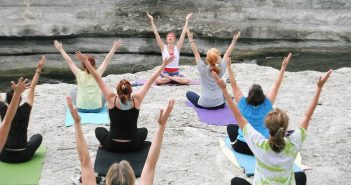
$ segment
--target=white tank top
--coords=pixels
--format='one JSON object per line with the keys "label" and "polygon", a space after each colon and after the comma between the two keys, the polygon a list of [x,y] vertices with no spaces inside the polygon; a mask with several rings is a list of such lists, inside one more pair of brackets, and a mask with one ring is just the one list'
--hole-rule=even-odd
{"label": "white tank top", "polygon": [[[172,62],[165,67],[167,68],[179,68],[179,55],[180,57],[178,49],[175,44],[174,46],[174,54],[173,54],[175,57],[176,58],[172,61],[174,62]],[[164,61],[166,57],[167,59],[170,55],[168,51],[167,45],[164,45],[164,50],[163,48],[162,57]]]}

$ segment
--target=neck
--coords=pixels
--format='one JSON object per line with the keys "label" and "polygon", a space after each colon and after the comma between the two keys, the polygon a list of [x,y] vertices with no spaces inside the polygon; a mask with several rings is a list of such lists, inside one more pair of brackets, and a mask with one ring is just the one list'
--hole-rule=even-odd
{"label": "neck", "polygon": [[173,49],[174,45],[173,42],[171,42],[167,43],[168,50],[169,49]]}

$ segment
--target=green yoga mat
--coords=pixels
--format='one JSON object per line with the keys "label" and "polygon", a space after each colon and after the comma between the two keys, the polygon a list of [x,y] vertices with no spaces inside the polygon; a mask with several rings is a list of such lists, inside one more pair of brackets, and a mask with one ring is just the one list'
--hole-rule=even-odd
{"label": "green yoga mat", "polygon": [[36,152],[32,159],[30,161],[23,163],[15,164],[0,162],[0,184],[3,185],[35,185],[39,184],[39,182],[43,165],[46,152],[46,148],[42,146],[40,146],[40,147]]}

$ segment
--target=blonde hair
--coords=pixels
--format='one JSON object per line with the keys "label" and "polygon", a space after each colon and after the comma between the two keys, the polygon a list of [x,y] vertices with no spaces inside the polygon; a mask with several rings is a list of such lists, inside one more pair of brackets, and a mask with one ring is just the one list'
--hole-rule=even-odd
{"label": "blonde hair", "polygon": [[206,60],[211,69],[209,70],[216,72],[218,74],[220,73],[220,69],[217,65],[217,63],[218,63],[220,59],[220,55],[218,50],[216,48],[212,48],[208,50]]}
{"label": "blonde hair", "polygon": [[289,122],[289,118],[285,111],[280,110],[279,108],[275,108],[274,110],[269,113],[268,114],[265,119],[265,125],[269,130],[270,136],[269,140],[269,144],[272,150],[277,153],[281,152],[284,149],[285,145],[285,141],[284,139],[285,135]]}
{"label": "blonde hair", "polygon": [[123,160],[118,163],[114,163],[109,169],[106,176],[106,185],[135,185],[135,174],[128,161]]}

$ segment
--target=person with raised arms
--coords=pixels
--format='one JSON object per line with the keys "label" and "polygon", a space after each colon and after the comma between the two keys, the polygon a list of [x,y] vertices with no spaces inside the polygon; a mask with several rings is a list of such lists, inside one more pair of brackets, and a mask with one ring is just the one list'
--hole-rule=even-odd
{"label": "person with raised arms", "polygon": [[[238,107],[242,114],[257,131],[267,138],[269,137],[269,133],[268,129],[264,126],[264,119],[269,112],[273,109],[273,105],[277,96],[280,87],[283,80],[284,74],[292,55],[290,52],[287,57],[284,58],[282,65],[277,78],[272,87],[270,91],[267,95],[264,94],[261,86],[257,84],[253,84],[250,89],[247,97],[244,96],[239,86],[236,81],[233,71],[231,67],[231,61],[229,57],[227,60],[227,66],[229,77],[230,82],[232,89],[233,95]],[[232,146],[235,151],[240,153],[250,155],[254,155],[250,149],[245,141],[242,130],[240,129],[238,125],[231,125],[233,124],[227,126],[227,132],[231,142],[232,142]]]}
{"label": "person with raised arms", "polygon": [[[330,76],[333,70],[329,70],[324,76],[319,78],[316,91],[311,103],[307,109],[298,129],[288,136],[285,135],[289,124],[289,118],[286,112],[278,108],[276,108],[268,113],[264,122],[269,131],[269,138],[267,138],[255,129],[242,114],[237,105],[233,101],[231,97],[227,91],[225,82],[219,78],[219,77],[216,73],[212,72],[212,76],[220,87],[234,116],[238,122],[239,127],[243,130],[243,135],[249,147],[253,153],[256,159],[256,163],[253,184],[306,184],[306,176],[304,172],[298,172],[294,174],[293,168],[296,156],[301,149],[302,144],[306,138],[306,131],[308,128],[310,120],[317,105],[323,86]],[[238,184],[245,185],[250,183],[244,179],[239,177],[232,178],[231,184],[234,185]]]}
{"label": "person with raised arms", "polygon": [[229,58],[235,46],[236,42],[240,36],[240,32],[234,35],[232,41],[226,51],[222,60],[219,52],[216,48],[212,48],[208,50],[205,63],[201,58],[194,40],[193,39],[193,34],[187,29],[187,35],[193,52],[195,57],[195,59],[200,76],[201,95],[189,90],[186,94],[187,99],[197,108],[210,109],[220,109],[225,107],[225,101],[223,95],[220,89],[212,77],[210,72],[215,71],[221,78],[225,74],[226,64],[225,58]]}
{"label": "person with raised arms", "polygon": [[188,24],[189,20],[192,15],[192,13],[188,14],[186,17],[186,21],[179,39],[176,43],[176,37],[174,33],[175,32],[169,32],[166,36],[166,43],[165,45],[160,36],[154,23],[154,21],[153,16],[147,13],[147,15],[150,21],[153,31],[155,35],[156,41],[161,51],[163,60],[170,57],[170,56],[174,56],[175,57],[173,61],[169,64],[166,67],[161,74],[156,80],[156,84],[159,85],[170,83],[174,82],[175,83],[182,85],[189,85],[190,81],[190,79],[180,74],[179,67],[180,49],[181,49],[183,45],[186,32],[188,28]]}
{"label": "person with raised arms", "polygon": [[[30,84],[27,79],[25,80],[24,81],[22,77],[18,80],[17,84],[13,82],[11,82],[11,87],[14,91],[11,102],[8,105],[6,113],[4,117],[2,117],[2,122],[0,126],[0,152],[1,152],[7,140],[8,135],[11,127],[11,124],[16,113],[18,108],[18,104],[20,103],[21,95],[25,90],[25,89],[29,88]],[[0,109],[3,109],[3,105],[4,107],[5,105],[2,101],[1,95],[0,97]]]}
{"label": "person with raised arms", "polygon": [[[175,102],[174,100],[170,100],[167,107],[165,111],[161,108],[160,113],[158,120],[158,128],[153,139],[145,164],[143,168],[140,180],[140,185],[152,185],[154,181],[156,166],[160,153],[163,140],[164,133],[168,119],[172,111]],[[94,171],[89,152],[84,136],[81,126],[80,119],[76,109],[73,105],[70,97],[67,97],[67,103],[69,108],[75,124],[74,124],[76,132],[76,144],[81,166],[81,177],[83,185],[96,185],[96,180]],[[113,185],[117,184],[130,185],[135,185],[135,176],[133,170],[128,162],[124,160],[118,163],[115,163],[110,167],[106,176],[106,185]]]}
{"label": "person with raised arms", "polygon": [[156,70],[148,81],[136,92],[132,93],[132,85],[128,80],[124,79],[117,83],[116,89],[116,93],[111,90],[104,82],[99,74],[89,63],[87,55],[77,52],[76,57],[85,65],[96,81],[105,97],[107,101],[109,116],[111,122],[109,131],[103,127],[99,127],[95,129],[96,136],[104,149],[113,152],[131,152],[140,150],[144,146],[144,142],[149,131],[145,128],[137,128],[137,123],[142,102],[144,99],[151,86],[163,70],[174,58],[174,56],[165,59],[160,67]]}
{"label": "person with raised arms", "polygon": [[[41,144],[42,140],[42,136],[39,134],[32,135],[28,142],[27,139],[27,133],[31,111],[34,103],[35,93],[35,89],[39,79],[40,74],[46,61],[45,56],[42,56],[37,65],[37,68],[34,76],[32,80],[30,89],[25,103],[19,106],[20,102],[15,99],[16,92],[14,88],[10,90],[6,93],[6,101],[11,105],[12,101],[16,101],[16,106],[18,106],[16,113],[12,121],[8,137],[5,146],[0,155],[0,160],[4,162],[11,163],[20,163],[25,162],[31,160],[34,154]],[[11,107],[8,107],[7,105],[0,101],[0,114],[2,119],[6,118],[9,111],[11,115]]]}
{"label": "person with raised arms", "polygon": [[[87,69],[83,63],[82,66],[83,70],[79,69],[74,63],[70,56],[66,53],[63,47],[62,43],[55,40],[54,43],[55,48],[60,52],[63,58],[64,58],[75,77],[77,82],[77,90],[75,90],[70,93],[74,103],[76,105],[79,112],[90,113],[95,113],[100,112],[103,108],[106,101],[103,97],[95,80]],[[115,40],[111,49],[101,64],[97,69],[99,76],[102,76],[106,69],[114,54],[121,45],[121,40]],[[95,59],[92,55],[88,55],[88,59],[90,64],[96,69],[96,63]]]}

